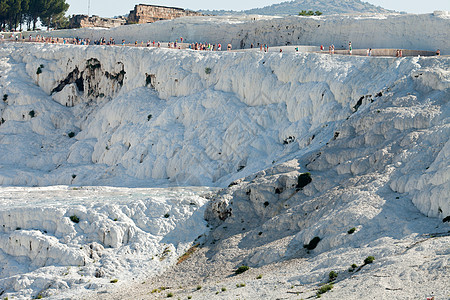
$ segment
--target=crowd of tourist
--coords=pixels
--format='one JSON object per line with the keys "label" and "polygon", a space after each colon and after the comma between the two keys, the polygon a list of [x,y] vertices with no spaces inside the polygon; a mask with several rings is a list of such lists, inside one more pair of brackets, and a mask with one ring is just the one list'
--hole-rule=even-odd
{"label": "crowd of tourist", "polygon": [[[84,45],[118,45],[125,46],[146,47],[156,47],[160,48],[163,44],[159,41],[153,40],[148,40],[147,42],[134,40],[134,44],[127,44],[125,40],[122,40],[120,44],[117,44],[115,40],[111,37],[107,39],[103,37],[97,40],[92,40],[88,38],[78,38],[80,37],[71,38],[45,37],[39,34],[35,36],[30,35],[26,38],[22,33],[12,33],[5,36],[5,34],[1,34],[1,41],[7,40],[21,42],[35,42],[40,43],[61,44]],[[182,36],[179,43],[178,39],[174,42],[167,42],[167,48],[172,49],[187,49],[199,51],[222,51],[223,49],[221,43],[211,43],[205,42],[185,43]],[[267,44],[260,44],[260,51],[268,52],[269,48]],[[232,51],[232,43],[228,43],[225,50]],[[253,48],[253,43],[250,47]]]}
{"label": "crowd of tourist", "polygon": [[[1,41],[31,42],[57,44],[86,45],[107,45],[112,46],[116,45],[125,46],[133,46],[133,44],[127,44],[125,40],[122,40],[118,45],[112,37],[108,39],[102,37],[97,40],[92,40],[88,38],[81,38],[77,37],[73,38],[63,38],[43,36],[38,34],[34,36],[30,35],[27,37],[21,33],[11,33],[7,34],[3,33],[0,34]],[[167,48],[172,49],[188,49],[196,51],[222,51],[222,43],[214,43],[214,44],[206,42],[184,43],[184,38],[180,37],[180,43],[178,39],[174,42],[167,42]],[[134,43],[134,47],[162,47],[162,42],[154,40],[149,40],[146,42],[142,41],[140,42],[136,40]],[[269,46],[264,43],[258,43],[259,49],[262,52],[269,52]],[[352,43],[350,40],[348,47],[347,54],[352,56],[353,52]],[[335,47],[332,43],[328,48],[328,54],[335,54]],[[395,57],[403,57],[402,49],[397,49],[395,53]],[[372,56],[372,48],[368,48],[366,51],[366,56]],[[227,52],[232,50],[232,44],[228,43],[226,48]],[[321,52],[325,51],[323,44],[319,47]],[[439,56],[441,51],[437,49],[435,55]],[[254,49],[254,45],[252,42],[249,48]],[[300,48],[296,47],[294,51],[298,52]],[[279,52],[282,52],[281,47]]]}

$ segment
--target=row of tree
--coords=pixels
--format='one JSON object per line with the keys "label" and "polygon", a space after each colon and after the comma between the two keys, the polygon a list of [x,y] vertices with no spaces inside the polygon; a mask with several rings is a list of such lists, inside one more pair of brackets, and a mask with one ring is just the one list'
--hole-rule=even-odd
{"label": "row of tree", "polygon": [[53,28],[57,29],[66,27],[68,24],[68,20],[65,14],[70,6],[64,0],[0,0],[0,29],[5,30],[16,31],[18,27],[22,30],[24,24],[29,31],[32,27],[34,31],[39,20],[46,28]]}
{"label": "row of tree", "polygon": [[301,16],[318,16],[322,15],[322,12],[318,11],[315,11],[315,12],[311,10],[307,11],[306,10],[302,10],[299,14]]}

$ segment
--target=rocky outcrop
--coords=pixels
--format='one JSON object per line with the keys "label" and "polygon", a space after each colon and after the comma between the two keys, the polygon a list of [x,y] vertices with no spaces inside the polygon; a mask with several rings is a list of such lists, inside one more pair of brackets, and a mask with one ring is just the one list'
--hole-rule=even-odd
{"label": "rocky outcrop", "polygon": [[63,105],[71,107],[83,102],[101,99],[107,97],[112,97],[118,93],[123,85],[125,74],[123,63],[117,62],[118,71],[115,73],[111,73],[102,69],[100,61],[95,58],[91,58],[86,61],[85,66],[76,66],[73,71],[69,73],[65,79],[60,81],[58,85],[52,90],[53,99]]}

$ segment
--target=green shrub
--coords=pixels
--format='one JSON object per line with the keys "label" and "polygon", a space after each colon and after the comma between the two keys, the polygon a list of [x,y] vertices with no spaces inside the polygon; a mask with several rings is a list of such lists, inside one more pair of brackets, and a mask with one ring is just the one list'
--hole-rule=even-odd
{"label": "green shrub", "polygon": [[173,293],[168,293],[167,296],[167,298],[173,297]]}
{"label": "green shrub", "polygon": [[239,267],[235,272],[236,275],[239,274],[246,272],[248,269],[249,271],[249,267],[245,265],[243,265]]}
{"label": "green shrub", "polygon": [[188,296],[187,299],[192,299],[192,296]]}
{"label": "green shrub", "polygon": [[74,179],[78,176],[76,174],[72,174],[71,178],[72,176],[72,179]]}
{"label": "green shrub", "polygon": [[32,110],[28,113],[31,118],[34,118],[35,116],[35,112],[36,111]]}
{"label": "green shrub", "polygon": [[309,244],[303,246],[308,250],[312,250],[316,248],[321,239],[320,238],[320,237],[315,236],[317,237],[315,237],[311,240]]}
{"label": "green shrub", "polygon": [[118,279],[113,279],[109,282],[112,283],[117,283],[118,281]]}
{"label": "green shrub", "polygon": [[73,138],[75,135],[75,133],[73,132],[69,132],[68,135],[69,138]]}
{"label": "green shrub", "polygon": [[148,121],[150,121],[152,117],[152,114],[149,114],[147,117]]}
{"label": "green shrub", "polygon": [[303,173],[299,175],[298,180],[297,187],[295,187],[299,190],[303,189],[303,188],[311,182],[312,182],[311,174],[308,171],[307,173]]}
{"label": "green shrub", "polygon": [[3,101],[6,102],[8,98],[8,94],[4,94],[3,97]]}
{"label": "green shrub", "polygon": [[212,70],[210,69],[212,68],[207,67],[206,69],[205,67],[205,72],[206,74],[210,74]]}
{"label": "green shrub", "polygon": [[36,73],[38,75],[42,73],[42,71],[41,67],[38,67]]}
{"label": "green shrub", "polygon": [[319,298],[320,296],[320,295],[325,293],[329,291],[333,288],[333,284],[329,283],[331,284],[326,284],[320,287],[316,294]]}
{"label": "green shrub", "polygon": [[238,283],[240,284],[236,284],[237,289],[238,288],[247,286],[246,285],[245,283]]}
{"label": "green shrub", "polygon": [[256,279],[262,279],[262,275],[261,274],[257,276]]}
{"label": "green shrub", "polygon": [[198,290],[199,290],[203,287],[199,285],[195,288]]}
{"label": "green shrub", "polygon": [[353,272],[357,267],[358,269],[358,265],[354,264],[353,265],[352,263],[351,268],[348,269],[349,272]]}
{"label": "green shrub", "polygon": [[354,227],[350,229],[349,229],[347,233],[349,234],[353,234],[356,230],[356,228]]}
{"label": "green shrub", "polygon": [[338,273],[334,271],[331,271],[329,274],[329,282],[331,282],[337,279],[338,275]]}
{"label": "green shrub", "polygon": [[75,223],[79,223],[80,220],[79,219],[76,215],[72,215],[71,217],[70,215],[70,220]]}
{"label": "green shrub", "polygon": [[372,256],[368,256],[364,261],[365,264],[369,264],[374,263],[372,262],[376,259]]}
{"label": "green shrub", "polygon": [[221,288],[222,292],[225,292],[227,289],[224,287]]}
{"label": "green shrub", "polygon": [[168,214],[167,212],[164,216],[164,218],[169,218],[170,216],[169,212]]}

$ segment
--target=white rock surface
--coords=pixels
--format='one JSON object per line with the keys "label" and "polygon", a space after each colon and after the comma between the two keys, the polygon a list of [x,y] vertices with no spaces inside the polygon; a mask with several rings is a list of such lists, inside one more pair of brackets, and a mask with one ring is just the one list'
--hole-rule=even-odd
{"label": "white rock surface", "polygon": [[[359,175],[374,171],[394,173],[389,186],[396,191],[409,194],[416,206],[426,215],[443,218],[450,215],[450,204],[442,197],[449,194],[448,148],[448,91],[450,83],[447,58],[386,58],[346,57],[311,54],[209,53],[173,50],[62,46],[10,46],[3,47],[1,93],[8,94],[8,99],[1,104],[1,117],[6,121],[0,127],[2,153],[0,175],[0,183],[4,185],[104,184],[123,185],[152,185],[151,181],[168,179],[174,184],[220,185],[290,157],[312,152],[316,155],[327,140],[337,140],[332,144],[340,150],[326,151],[307,167],[313,170],[322,170],[334,167],[339,175]],[[84,92],[70,85],[53,95],[61,103],[65,94],[76,106],[59,105],[49,95],[74,69],[82,73]],[[155,87],[146,86],[146,74],[154,74],[151,84]],[[37,75],[35,70],[42,64],[42,74]],[[211,75],[204,72],[207,67],[212,67]]]}
{"label": "white rock surface", "polygon": [[[206,199],[199,196],[206,188],[171,191],[99,187],[103,186],[136,187],[187,185],[224,186],[235,180],[236,184],[218,194],[209,205],[205,215],[214,227],[206,242],[215,242],[210,256],[215,261],[234,265],[246,263],[255,268],[289,259],[309,259],[290,280],[278,273],[278,278],[310,286],[317,285],[332,268],[344,269],[356,259],[360,261],[373,254],[380,262],[375,269],[394,271],[392,264],[405,272],[393,277],[413,288],[417,277],[401,262],[413,259],[398,243],[409,246],[424,240],[431,243],[418,250],[437,259],[423,260],[427,265],[419,272],[426,282],[444,282],[449,252],[445,248],[449,223],[441,221],[450,215],[449,128],[450,62],[448,58],[404,58],[350,57],[297,53],[224,52],[219,53],[137,48],[2,44],[0,51],[0,95],[7,95],[0,103],[0,204],[0,290],[11,296],[26,298],[37,295],[74,298],[102,291],[112,291],[110,280],[117,277],[120,282],[158,274],[174,263],[206,228],[203,219]],[[298,174],[310,171],[313,181],[298,192],[295,186]],[[422,297],[428,290],[421,285],[397,297]],[[303,247],[316,236],[322,237],[318,246],[309,255]],[[350,280],[341,286],[355,289],[356,282]],[[366,295],[379,291],[364,284]],[[348,296],[349,291],[336,289],[336,295]],[[69,219],[73,214],[81,218],[78,224]],[[267,289],[260,293],[242,295],[264,297]],[[351,227],[358,228],[355,235],[346,234]],[[428,241],[433,233],[440,233],[439,238]],[[212,298],[208,289],[200,297]],[[157,255],[168,258],[150,260]]]}
{"label": "white rock surface", "polygon": [[[155,275],[171,264],[190,247],[191,243],[206,231],[206,224],[203,219],[205,199],[198,195],[206,189],[137,189],[94,187],[71,188],[61,186],[57,187],[40,188],[4,187],[0,188],[1,207],[0,212],[0,292],[14,298],[27,299],[40,295],[44,297],[57,296],[69,290],[71,294],[111,286],[110,280],[129,281]],[[74,215],[79,219],[78,223],[74,222]]]}

